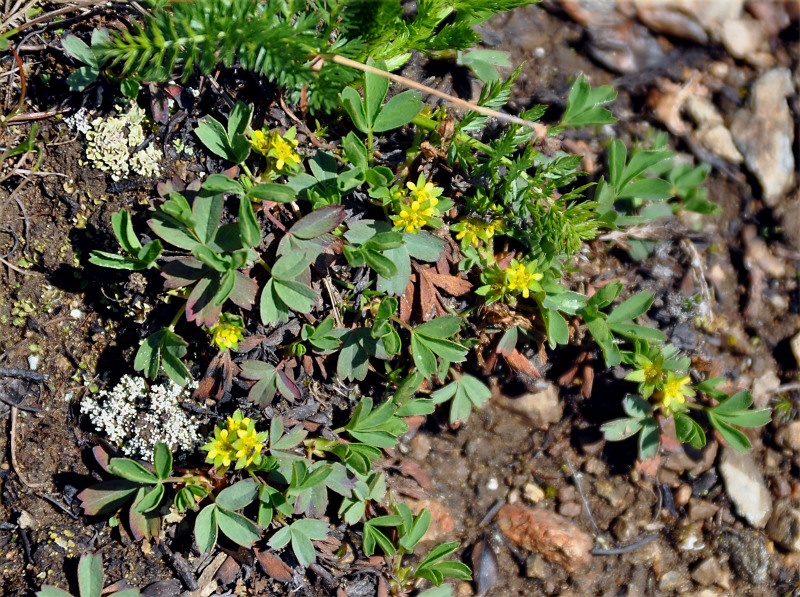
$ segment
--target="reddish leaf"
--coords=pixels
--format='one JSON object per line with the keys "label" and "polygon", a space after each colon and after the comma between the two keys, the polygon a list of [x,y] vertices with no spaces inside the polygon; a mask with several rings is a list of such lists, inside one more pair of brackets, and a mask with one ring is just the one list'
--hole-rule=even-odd
{"label": "reddish leaf", "polygon": [[258,345],[267,337],[261,334],[255,334],[250,336],[239,342],[237,347],[233,352],[241,353],[245,353],[249,352],[258,346]]}
{"label": "reddish leaf", "polygon": [[541,374],[531,361],[516,349],[515,349],[507,356],[503,356],[508,365],[516,372],[527,376],[532,379],[537,379],[541,377]]}
{"label": "reddish leaf", "polygon": [[258,547],[254,547],[254,552],[259,562],[267,575],[279,582],[287,583],[291,580],[293,576],[291,568],[277,555],[271,551],[263,550]]}

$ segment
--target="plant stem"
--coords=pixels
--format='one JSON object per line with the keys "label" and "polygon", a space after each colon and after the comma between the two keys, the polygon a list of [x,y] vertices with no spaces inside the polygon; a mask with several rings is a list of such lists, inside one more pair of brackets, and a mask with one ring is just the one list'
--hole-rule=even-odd
{"label": "plant stem", "polygon": [[180,319],[184,314],[186,310],[186,303],[184,303],[173,318],[168,327],[170,332],[174,332],[175,327]]}

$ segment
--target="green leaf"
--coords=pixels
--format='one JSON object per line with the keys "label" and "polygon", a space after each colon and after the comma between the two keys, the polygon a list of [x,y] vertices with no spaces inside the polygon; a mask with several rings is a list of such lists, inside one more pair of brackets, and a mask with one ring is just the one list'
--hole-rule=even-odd
{"label": "green leaf", "polygon": [[643,460],[654,457],[657,454],[660,441],[660,434],[658,425],[653,417],[643,419],[642,427],[639,438],[639,458]]}
{"label": "green leaf", "polygon": [[448,338],[454,335],[460,330],[461,320],[459,317],[450,315],[451,316],[441,316],[420,325],[415,328],[413,333],[435,338]]}
{"label": "green leaf", "polygon": [[222,490],[217,496],[215,501],[218,506],[227,510],[233,511],[240,510],[249,504],[256,498],[259,487],[257,483],[252,479],[244,479]]}
{"label": "green leaf", "polygon": [[212,174],[205,179],[202,185],[202,188],[213,193],[226,193],[224,192],[234,193],[241,196],[246,192],[243,187],[239,182],[234,180],[223,174]]}
{"label": "green leaf", "polygon": [[100,597],[103,587],[103,572],[102,559],[99,555],[87,554],[80,558],[78,566],[78,584],[81,597]]}
{"label": "green leaf", "polygon": [[618,441],[623,440],[636,434],[640,431],[644,423],[644,419],[640,418],[622,418],[609,421],[601,425],[600,429],[603,433],[606,440],[611,441]]}
{"label": "green leaf", "polygon": [[129,99],[136,100],[141,89],[141,84],[134,79],[130,78],[124,78],[120,83],[120,89],[123,95]]}
{"label": "green leaf", "polygon": [[647,401],[638,396],[629,393],[623,400],[623,408],[626,413],[632,417],[637,418],[644,418],[650,416],[652,412],[652,407]]}
{"label": "green leaf", "polygon": [[421,231],[417,234],[403,233],[403,237],[404,245],[407,250],[409,255],[417,260],[429,262],[437,262],[440,258],[446,246],[446,242],[430,233],[426,231]]}
{"label": "green leaf", "polygon": [[157,508],[163,498],[165,489],[163,484],[160,482],[150,490],[141,494],[141,499],[134,503],[135,510],[140,513],[145,513],[150,512]]}
{"label": "green leaf", "polygon": [[606,319],[607,324],[620,323],[632,320],[646,313],[652,304],[655,296],[649,292],[640,292],[635,295],[631,296],[609,313]]}
{"label": "green leaf", "polygon": [[163,480],[168,478],[172,471],[173,457],[171,452],[167,445],[162,442],[157,442],[154,448],[154,456],[153,460],[156,473],[159,479]]}
{"label": "green leaf", "polygon": [[113,214],[111,218],[112,223],[112,227],[120,245],[126,252],[133,256],[137,256],[142,246],[134,231],[130,217],[130,213],[126,210],[122,210]]}
{"label": "green leaf", "polygon": [[714,415],[725,415],[736,414],[743,410],[747,409],[753,402],[752,397],[749,391],[740,391],[713,407]]}
{"label": "green leaf", "polygon": [[162,239],[168,243],[178,247],[190,251],[200,244],[198,240],[188,232],[186,226],[176,220],[172,217],[162,213],[157,213],[147,222],[151,229]]}
{"label": "green leaf", "polygon": [[683,413],[675,413],[675,419],[676,435],[678,440],[684,443],[690,443],[694,448],[699,449],[705,445],[706,441],[705,434],[700,425],[689,416]]}
{"label": "green leaf", "polygon": [[351,87],[345,87],[340,94],[342,104],[353,122],[357,129],[364,133],[369,133],[370,127],[367,121],[363,104],[360,96],[356,90]]}
{"label": "green leaf", "polygon": [[304,253],[300,252],[293,252],[282,256],[273,264],[271,273],[275,279],[286,281],[293,280],[309,267],[309,263]]}
{"label": "green leaf", "polygon": [[395,276],[398,272],[397,267],[392,260],[388,257],[375,250],[371,250],[366,248],[362,248],[361,252],[367,264],[377,273],[385,278],[389,279]]}
{"label": "green leaf", "polygon": [[90,66],[81,66],[66,79],[71,91],[82,91],[97,80],[100,73],[97,68]]}
{"label": "green leaf", "polygon": [[274,284],[275,292],[286,305],[295,311],[302,313],[309,313],[312,309],[316,301],[317,296],[313,289],[305,285],[295,281],[275,279]]}
{"label": "green leaf", "polygon": [[747,453],[751,446],[750,441],[743,433],[721,418],[714,414],[713,410],[709,410],[707,413],[709,421],[713,428],[717,430],[727,443],[736,450],[742,453]]}
{"label": "green leaf", "polygon": [[569,328],[567,322],[559,312],[553,309],[542,308],[541,313],[545,323],[547,331],[548,342],[551,348],[555,348],[556,345],[563,345],[568,343],[569,339]]}
{"label": "green leaf", "polygon": [[[364,86],[364,100],[363,102],[366,122],[369,126],[373,126],[381,110],[381,106],[386,96],[389,86],[389,81],[387,77],[370,72],[366,72],[364,76],[365,81]],[[367,65],[378,69],[386,72],[386,63],[382,60],[375,63],[371,58],[367,60]]]}
{"label": "green leaf", "polygon": [[397,95],[393,96],[380,112],[372,127],[375,132],[383,132],[398,128],[408,123],[419,114],[424,104],[420,99],[419,92],[408,90]]}
{"label": "green leaf", "polygon": [[62,37],[61,42],[62,46],[67,53],[85,64],[98,69],[100,66],[93,50],[84,42],[76,36],[72,34],[67,34]]}
{"label": "green leaf", "polygon": [[134,271],[148,269],[151,265],[138,259],[110,253],[95,250],[90,253],[89,263],[107,268]]}
{"label": "green leaf", "polygon": [[421,342],[441,358],[451,362],[462,362],[466,359],[467,349],[459,344],[450,340],[448,340],[421,335],[417,338]]}
{"label": "green leaf", "polygon": [[602,86],[592,90],[581,74],[572,86],[568,98],[567,106],[561,121],[561,126],[593,126],[613,123],[617,121],[608,110],[601,107],[615,100],[617,93],[611,86]]}
{"label": "green leaf", "polygon": [[429,378],[433,377],[437,370],[437,362],[434,353],[421,340],[417,334],[411,334],[411,349],[414,362],[418,370],[425,378]]}
{"label": "green leaf", "polygon": [[109,472],[115,475],[134,482],[152,484],[158,483],[158,477],[139,463],[131,459],[125,458],[112,458],[109,463],[108,468]]}
{"label": "green leaf", "polygon": [[215,504],[209,504],[196,516],[194,531],[195,541],[198,548],[201,553],[207,553],[211,551],[216,544],[218,535],[217,518],[217,508]]}
{"label": "green leaf", "polygon": [[247,197],[254,201],[271,201],[277,203],[289,203],[295,200],[297,196],[296,192],[292,188],[287,185],[272,183],[263,183],[252,187],[247,190]]}
{"label": "green leaf", "polygon": [[624,186],[618,195],[618,199],[633,198],[638,198],[655,201],[663,201],[669,199],[673,196],[671,184],[665,180],[658,178],[648,178],[640,180],[634,181]]}
{"label": "green leaf", "polygon": [[613,281],[603,286],[591,297],[587,300],[587,306],[593,306],[597,308],[603,308],[611,304],[616,298],[622,290],[623,287],[621,282],[617,281]]}
{"label": "green leaf", "polygon": [[227,128],[227,134],[228,138],[233,139],[237,134],[242,136],[250,125],[253,111],[253,106],[240,101],[238,101],[234,106],[229,116]]}
{"label": "green leaf", "polygon": [[260,539],[261,532],[257,525],[250,520],[240,514],[218,507],[216,510],[216,521],[220,531],[233,541],[243,547],[250,548],[254,542]]}
{"label": "green leaf", "polygon": [[221,123],[210,115],[199,122],[198,127],[194,129],[195,133],[202,142],[207,148],[218,156],[230,161],[235,162],[235,156],[231,147],[228,135],[225,129]]}
{"label": "green leaf", "polygon": [[230,268],[230,263],[228,260],[224,259],[213,250],[205,245],[196,245],[193,251],[193,256],[211,269],[221,273],[227,272]]}
{"label": "green leaf", "polygon": [[586,304],[587,299],[585,295],[570,291],[566,291],[555,294],[548,293],[542,303],[544,308],[557,310],[574,315],[578,313]]}
{"label": "green leaf", "polygon": [[72,597],[71,594],[63,590],[53,586],[45,585],[36,593],[37,597]]}
{"label": "green leaf", "polygon": [[666,341],[666,336],[660,330],[651,327],[634,324],[621,324],[617,323],[608,325],[609,329],[615,333],[629,338],[636,339],[652,340],[658,342],[662,342]]}

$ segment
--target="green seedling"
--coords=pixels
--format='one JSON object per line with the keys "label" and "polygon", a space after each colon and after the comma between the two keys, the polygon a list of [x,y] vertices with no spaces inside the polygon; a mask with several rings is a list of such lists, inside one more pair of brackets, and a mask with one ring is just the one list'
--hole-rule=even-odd
{"label": "green seedling", "polygon": [[[78,568],[78,586],[79,592],[78,597],[99,597],[103,594],[108,594],[103,590],[104,582],[104,575],[101,555],[86,554],[80,557]],[[70,593],[53,586],[46,585],[36,593],[37,597],[73,597]],[[117,597],[137,597],[141,595],[138,589],[126,589],[110,593]]]}

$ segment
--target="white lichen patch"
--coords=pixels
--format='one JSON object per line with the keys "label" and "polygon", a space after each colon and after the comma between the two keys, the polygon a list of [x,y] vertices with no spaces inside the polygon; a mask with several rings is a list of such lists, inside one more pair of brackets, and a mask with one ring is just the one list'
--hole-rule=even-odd
{"label": "white lichen patch", "polygon": [[189,399],[189,394],[197,383],[191,383],[183,388],[171,381],[166,384],[148,386],[144,378],[125,375],[112,390],[103,390],[95,395],[88,394],[81,400],[81,412],[88,415],[93,425],[98,429],[105,432],[110,442],[119,446],[125,455],[151,460],[154,446],[159,441],[165,443],[171,450],[189,452],[203,441],[197,430],[199,425],[194,416],[190,416],[181,408],[181,402]]}
{"label": "white lichen patch", "polygon": [[115,117],[104,118],[100,117],[89,120],[84,108],[65,121],[70,127],[84,134],[87,141],[86,156],[93,167],[109,173],[114,181],[118,181],[129,176],[130,172],[149,177],[156,177],[161,175],[160,161],[163,157],[163,152],[151,144],[143,149],[131,154],[132,150],[139,146],[146,138],[142,124],[145,116],[144,110],[133,104],[127,112]]}

